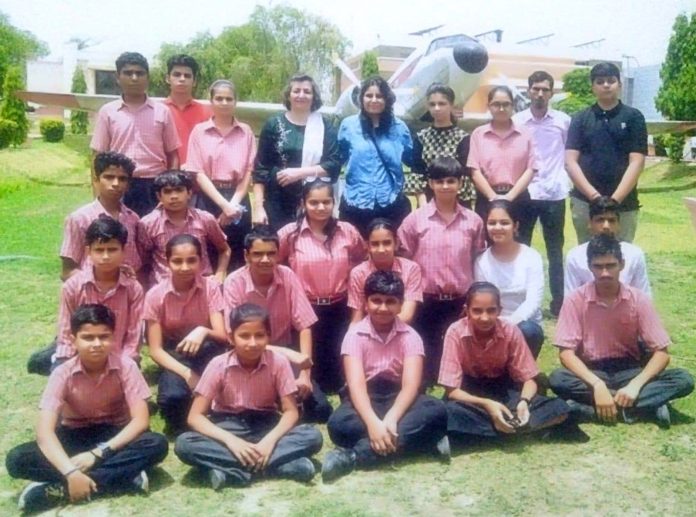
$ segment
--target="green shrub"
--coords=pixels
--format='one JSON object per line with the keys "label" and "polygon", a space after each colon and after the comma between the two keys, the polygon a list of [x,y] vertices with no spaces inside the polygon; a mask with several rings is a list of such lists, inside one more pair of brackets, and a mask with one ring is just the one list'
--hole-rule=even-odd
{"label": "green shrub", "polygon": [[58,142],[62,141],[65,133],[65,125],[63,121],[55,119],[43,119],[40,123],[40,132],[46,142]]}
{"label": "green shrub", "polygon": [[13,141],[13,137],[18,130],[17,124],[14,121],[0,118],[0,149],[4,149],[10,146]]}

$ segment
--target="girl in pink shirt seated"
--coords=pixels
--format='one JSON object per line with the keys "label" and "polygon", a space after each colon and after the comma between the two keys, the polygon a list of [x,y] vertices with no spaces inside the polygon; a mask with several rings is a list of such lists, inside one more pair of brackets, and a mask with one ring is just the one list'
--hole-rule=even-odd
{"label": "girl in pink shirt seated", "polygon": [[279,260],[286,261],[299,278],[318,319],[312,328],[314,363],[312,375],[323,391],[334,392],[343,385],[340,364],[340,344],[348,325],[350,313],[347,304],[349,275],[352,268],[365,258],[365,245],[357,229],[347,222],[339,221],[333,216],[334,204],[334,190],[329,178],[322,177],[305,179],[302,189],[302,202],[297,221],[284,226],[278,233],[280,241]]}
{"label": "girl in pink shirt seated", "polygon": [[149,291],[145,298],[143,318],[147,326],[147,340],[151,357],[163,370],[159,378],[157,402],[170,431],[175,432],[183,427],[190,406],[192,391],[209,361],[226,350],[227,338],[225,332],[223,316],[223,303],[221,286],[213,276],[201,277],[201,243],[197,238],[187,234],[180,234],[169,240],[164,251],[171,274]]}
{"label": "girl in pink shirt seated", "polygon": [[314,477],[315,469],[310,457],[322,448],[322,434],[314,427],[307,424],[297,425],[299,419],[295,379],[288,359],[283,355],[267,349],[271,333],[268,312],[257,305],[245,303],[234,309],[230,316],[230,340],[233,350],[212,360],[204,372],[195,390],[195,398],[187,420],[193,431],[179,435],[174,451],[183,462],[207,471],[212,487],[216,490],[226,485],[247,485],[253,478],[263,475],[308,482]]}
{"label": "girl in pink shirt seated", "polygon": [[418,304],[423,301],[421,268],[418,264],[408,259],[395,256],[398,245],[396,229],[389,220],[382,218],[376,218],[367,227],[367,239],[369,258],[354,268],[350,274],[348,290],[348,307],[352,309],[351,323],[360,322],[365,316],[365,304],[364,287],[367,277],[376,270],[393,271],[399,275],[405,285],[405,294],[401,310],[398,315],[400,320],[407,324],[411,324]]}

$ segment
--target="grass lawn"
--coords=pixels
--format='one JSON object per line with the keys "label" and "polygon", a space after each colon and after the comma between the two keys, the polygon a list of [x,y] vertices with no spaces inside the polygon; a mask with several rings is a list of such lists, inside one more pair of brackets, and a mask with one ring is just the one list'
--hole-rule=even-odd
{"label": "grass lawn", "polygon": [[[369,472],[358,472],[331,485],[323,485],[318,476],[311,486],[276,480],[260,482],[247,489],[213,492],[176,459],[173,451],[151,478],[151,494],[146,497],[133,496],[102,500],[61,510],[60,515],[228,515],[422,515],[693,515],[696,489],[696,396],[674,403],[673,427],[666,431],[651,423],[606,427],[590,423],[583,426],[592,441],[582,445],[539,442],[531,439],[514,440],[502,446],[478,446],[458,451],[448,467],[428,457]],[[0,454],[32,436],[37,402],[46,379],[26,374],[25,365],[30,353],[53,339],[60,281],[58,253],[65,214],[90,200],[84,138],[73,138],[69,143],[53,144],[34,141],[21,149],[0,151],[0,276],[3,290],[0,299],[0,366],[5,385],[0,394],[0,406],[4,412],[0,425]],[[674,341],[672,365],[696,371],[696,321],[692,305],[696,288],[696,237],[681,198],[696,195],[696,168],[661,163],[649,165],[640,182],[649,192],[641,195],[643,207],[636,242],[645,250],[658,309]],[[17,495],[26,482],[10,479],[4,471],[0,477],[0,515],[15,514]],[[547,373],[558,364],[555,351],[546,343],[539,361]],[[566,249],[576,244],[568,215]],[[157,415],[152,420],[153,430],[162,431],[163,423]],[[545,321],[546,335],[552,335],[554,320]],[[319,460],[331,447],[327,436]],[[544,243],[535,235],[535,246],[540,250]],[[152,362],[145,358],[145,369],[153,370]]]}

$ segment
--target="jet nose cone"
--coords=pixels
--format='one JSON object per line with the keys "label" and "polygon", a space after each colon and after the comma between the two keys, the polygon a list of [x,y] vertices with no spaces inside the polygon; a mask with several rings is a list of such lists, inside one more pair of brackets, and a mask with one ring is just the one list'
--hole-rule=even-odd
{"label": "jet nose cone", "polygon": [[471,74],[479,73],[484,70],[488,62],[488,56],[486,48],[476,41],[470,41],[456,46],[453,50],[453,57],[458,66],[464,71]]}

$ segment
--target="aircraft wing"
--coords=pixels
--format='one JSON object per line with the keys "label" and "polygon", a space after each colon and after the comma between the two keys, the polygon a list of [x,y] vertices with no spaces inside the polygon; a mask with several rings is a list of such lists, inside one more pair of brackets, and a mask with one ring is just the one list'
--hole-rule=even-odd
{"label": "aircraft wing", "polygon": [[646,120],[647,129],[649,134],[672,133],[683,133],[696,128],[696,121],[668,121]]}

